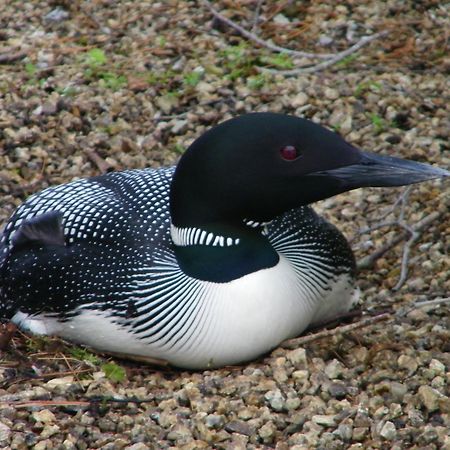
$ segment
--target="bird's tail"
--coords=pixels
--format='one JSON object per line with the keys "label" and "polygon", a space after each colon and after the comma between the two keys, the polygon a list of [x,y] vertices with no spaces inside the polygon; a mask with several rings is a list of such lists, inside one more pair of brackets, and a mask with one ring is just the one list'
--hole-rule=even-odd
{"label": "bird's tail", "polygon": [[9,252],[7,246],[3,242],[2,236],[0,233],[0,320],[5,319],[10,319],[14,314],[15,310],[14,306],[7,300],[6,295],[4,289],[4,275],[6,267],[6,263],[7,257]]}

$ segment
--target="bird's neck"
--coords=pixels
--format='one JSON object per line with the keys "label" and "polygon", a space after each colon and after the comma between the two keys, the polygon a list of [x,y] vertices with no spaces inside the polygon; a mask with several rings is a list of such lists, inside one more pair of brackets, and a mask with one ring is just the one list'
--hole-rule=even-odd
{"label": "bird's neck", "polygon": [[178,227],[172,224],[171,229],[171,235],[178,263],[183,272],[194,278],[208,281],[221,283],[228,282],[259,270],[275,266],[279,260],[279,256],[264,234],[262,226],[250,222],[250,225],[243,223],[205,223],[194,226]]}

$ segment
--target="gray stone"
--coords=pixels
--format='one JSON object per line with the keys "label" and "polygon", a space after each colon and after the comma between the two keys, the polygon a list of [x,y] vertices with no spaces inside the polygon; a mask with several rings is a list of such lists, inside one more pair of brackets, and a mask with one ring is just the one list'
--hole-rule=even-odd
{"label": "gray stone", "polygon": [[380,431],[380,435],[385,439],[390,441],[395,439],[397,435],[397,431],[395,425],[390,421],[386,421]]}
{"label": "gray stone", "polygon": [[362,427],[355,427],[353,430],[352,436],[353,440],[358,441],[363,441],[365,438],[368,432],[368,428]]}
{"label": "gray stone", "polygon": [[56,418],[54,414],[50,410],[46,409],[40,411],[36,411],[32,413],[32,418],[37,422],[41,422],[47,424],[47,423],[51,423],[56,421]]}
{"label": "gray stone", "polygon": [[273,422],[269,421],[269,422],[265,423],[258,431],[259,436],[262,438],[265,443],[271,442],[273,439],[276,431],[276,427]]}
{"label": "gray stone", "polygon": [[149,450],[149,447],[145,444],[141,442],[125,447],[125,450]]}
{"label": "gray stone", "polygon": [[59,7],[56,8],[52,10],[44,16],[44,20],[50,22],[60,22],[69,18],[70,14],[65,10]]}
{"label": "gray stone", "polygon": [[403,399],[408,390],[407,386],[406,385],[396,381],[389,382],[389,386],[390,392],[394,400],[399,401],[401,402]]}
{"label": "gray stone", "polygon": [[313,415],[312,417],[312,421],[317,424],[326,427],[331,427],[336,425],[335,415]]}
{"label": "gray stone", "polygon": [[171,130],[173,134],[180,134],[187,130],[188,122],[187,120],[176,120],[173,125]]}
{"label": "gray stone", "polygon": [[319,45],[324,46],[328,46],[332,44],[333,43],[333,39],[330,37],[325,35],[321,35],[319,38]]}
{"label": "gray stone", "polygon": [[279,389],[269,391],[265,393],[265,398],[269,403],[272,409],[278,412],[282,411],[285,406],[285,399]]}
{"label": "gray stone", "polygon": [[341,438],[344,442],[348,442],[352,439],[352,435],[353,429],[352,425],[348,424],[341,423],[337,428],[336,432]]}
{"label": "gray stone", "polygon": [[181,442],[187,442],[192,439],[192,433],[190,429],[185,425],[184,424],[176,423],[171,429],[167,435],[167,439],[171,441]]}
{"label": "gray stone", "polygon": [[427,410],[431,412],[435,411],[439,409],[439,401],[443,396],[441,393],[427,385],[419,386],[418,394],[421,401]]}
{"label": "gray stone", "polygon": [[330,379],[334,379],[338,378],[342,375],[343,371],[343,366],[338,360],[334,359],[329,363],[328,363],[324,370],[326,374]]}
{"label": "gray stone", "polygon": [[347,394],[348,393],[348,389],[346,385],[340,382],[331,382],[328,387],[328,391],[331,396],[335,398],[340,399],[344,398]]}
{"label": "gray stone", "polygon": [[398,359],[397,361],[399,368],[408,370],[408,375],[411,375],[416,372],[417,368],[418,368],[418,364],[415,358],[411,357],[407,355],[401,355]]}
{"label": "gray stone", "polygon": [[11,435],[11,428],[6,425],[0,422],[0,443],[8,441]]}
{"label": "gray stone", "polygon": [[50,437],[56,434],[60,431],[60,427],[59,426],[55,424],[54,425],[46,424],[40,435],[40,437],[45,439]]}
{"label": "gray stone", "polygon": [[307,368],[308,366],[307,356],[306,351],[304,348],[297,348],[297,349],[287,352],[286,356],[289,361],[297,368]]}
{"label": "gray stone", "polygon": [[223,427],[225,423],[225,421],[224,416],[215,414],[210,414],[206,416],[204,420],[207,427],[213,429],[219,429]]}
{"label": "gray stone", "polygon": [[253,435],[255,431],[253,427],[246,423],[247,422],[235,420],[230,422],[225,425],[225,430],[231,433],[238,433],[244,435],[249,436]]}

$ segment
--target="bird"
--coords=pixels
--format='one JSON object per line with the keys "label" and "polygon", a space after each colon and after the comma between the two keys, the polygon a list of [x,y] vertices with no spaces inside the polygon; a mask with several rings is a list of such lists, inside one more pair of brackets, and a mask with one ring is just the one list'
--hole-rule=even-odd
{"label": "bird", "polygon": [[55,335],[102,352],[147,362],[160,362],[187,369],[205,369],[245,363],[267,353],[284,340],[300,335],[304,330],[345,313],[359,300],[354,256],[346,239],[336,227],[317,214],[310,204],[359,187],[394,187],[450,176],[450,172],[430,165],[360,150],[336,133],[309,120],[289,115],[268,112],[246,114],[225,121],[205,132],[190,145],[175,167],[151,168],[112,172],[47,188],[33,195],[17,208],[5,226],[0,239],[0,315],[32,334]]}

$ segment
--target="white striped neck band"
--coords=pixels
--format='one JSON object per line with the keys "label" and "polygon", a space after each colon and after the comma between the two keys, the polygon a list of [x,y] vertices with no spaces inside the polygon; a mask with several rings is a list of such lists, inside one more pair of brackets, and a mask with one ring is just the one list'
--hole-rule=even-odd
{"label": "white striped neck band", "polygon": [[238,245],[241,239],[219,235],[194,227],[177,227],[171,223],[171,228],[170,230],[172,239],[175,245],[180,246],[200,245],[220,247],[228,247]]}
{"label": "white striped neck band", "polygon": [[259,222],[247,219],[244,219],[244,223],[248,226],[252,228],[264,227],[270,224],[273,221],[263,222]]}

